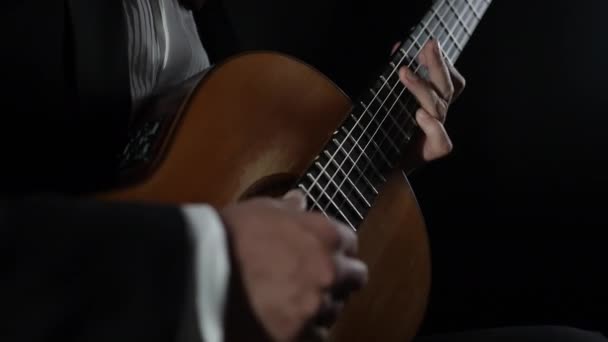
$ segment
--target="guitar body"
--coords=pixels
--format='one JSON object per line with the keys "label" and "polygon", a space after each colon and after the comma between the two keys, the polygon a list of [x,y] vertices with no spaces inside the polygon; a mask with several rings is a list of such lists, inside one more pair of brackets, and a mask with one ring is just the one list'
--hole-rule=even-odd
{"label": "guitar body", "polygon": [[[98,196],[108,200],[168,203],[203,202],[221,206],[255,195],[278,195],[294,186],[295,182],[310,165],[348,114],[351,107],[350,99],[322,74],[309,66],[289,57],[275,53],[257,52],[238,56],[215,68],[203,77],[176,91],[173,98],[169,96],[152,105],[153,116],[164,117],[168,113],[176,113],[165,119],[152,147],[145,148],[153,152],[150,159],[130,174],[127,182],[117,190]],[[370,281],[366,288],[349,299],[344,311],[332,330],[332,341],[408,341],[414,336],[424,315],[430,282],[430,258],[425,224],[413,192],[403,172],[396,169],[383,188],[359,230],[360,256],[369,265]]]}

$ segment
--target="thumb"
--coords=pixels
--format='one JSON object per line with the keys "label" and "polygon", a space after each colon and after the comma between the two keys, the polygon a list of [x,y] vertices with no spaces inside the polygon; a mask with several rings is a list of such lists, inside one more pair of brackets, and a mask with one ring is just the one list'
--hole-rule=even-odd
{"label": "thumb", "polygon": [[286,205],[291,208],[303,211],[307,210],[307,199],[305,194],[300,190],[291,190],[283,196],[283,200]]}

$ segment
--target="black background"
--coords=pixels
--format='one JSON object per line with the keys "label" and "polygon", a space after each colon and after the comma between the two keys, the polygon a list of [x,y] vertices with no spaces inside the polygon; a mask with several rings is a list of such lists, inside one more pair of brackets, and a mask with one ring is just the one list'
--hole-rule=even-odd
{"label": "black background", "polygon": [[[606,331],[608,316],[605,273],[608,253],[605,247],[605,193],[608,188],[604,131],[608,113],[605,81],[608,75],[608,2],[592,0],[566,1],[538,1],[507,0],[494,2],[457,64],[458,68],[468,81],[467,89],[448,115],[447,127],[456,148],[449,157],[426,166],[410,177],[427,221],[432,243],[434,273],[431,303],[424,332],[519,324],[565,324]],[[242,50],[268,49],[286,52],[312,64],[331,77],[354,97],[378,64],[384,62],[392,43],[415,22],[429,1],[371,1],[364,3],[338,0],[288,1],[260,0],[224,0]]]}

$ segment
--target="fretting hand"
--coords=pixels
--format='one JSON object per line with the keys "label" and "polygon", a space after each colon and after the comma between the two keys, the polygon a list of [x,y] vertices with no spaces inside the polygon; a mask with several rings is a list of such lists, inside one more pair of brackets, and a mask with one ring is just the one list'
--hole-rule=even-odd
{"label": "fretting hand", "polygon": [[[444,56],[438,41],[433,39],[426,43],[419,54],[419,64],[428,69],[428,79],[423,79],[417,76],[411,69],[406,66],[401,67],[399,71],[399,79],[404,85],[414,95],[421,107],[416,114],[416,120],[423,134],[412,145],[410,150],[406,151],[405,160],[405,169],[409,171],[425,163],[445,157],[453,150],[452,142],[444,126],[449,107],[453,102],[463,91],[466,83],[465,79]],[[394,51],[400,45],[396,44]]]}

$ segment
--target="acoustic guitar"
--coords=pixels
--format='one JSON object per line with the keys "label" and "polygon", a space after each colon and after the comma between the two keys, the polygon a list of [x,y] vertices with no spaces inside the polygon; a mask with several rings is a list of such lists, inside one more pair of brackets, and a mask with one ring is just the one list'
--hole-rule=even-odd
{"label": "acoustic guitar", "polygon": [[331,341],[408,341],[414,337],[425,314],[431,279],[430,251],[424,219],[406,175],[399,166],[402,153],[419,129],[413,116],[419,104],[398,79],[397,68],[406,64],[423,75],[417,60],[420,49],[431,36],[439,40],[446,56],[453,63],[458,58],[490,4],[491,0],[439,0],[434,2],[419,24],[414,27],[363,97],[352,100],[327,78],[312,67],[289,56],[273,52],[251,52],[236,56],[154,99],[136,125],[123,157],[124,182],[116,190],[99,196],[106,200],[169,203],[208,203],[219,207],[254,196],[277,196],[297,186],[307,194],[311,208],[341,220],[359,233],[360,256],[369,266],[369,282],[365,289],[350,298],[341,316],[331,330]]}

